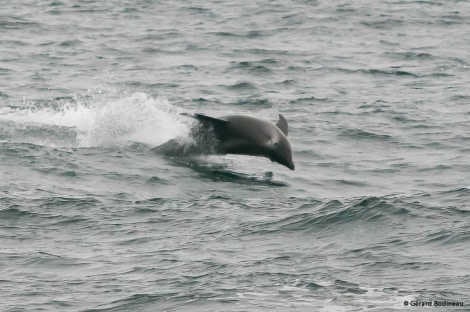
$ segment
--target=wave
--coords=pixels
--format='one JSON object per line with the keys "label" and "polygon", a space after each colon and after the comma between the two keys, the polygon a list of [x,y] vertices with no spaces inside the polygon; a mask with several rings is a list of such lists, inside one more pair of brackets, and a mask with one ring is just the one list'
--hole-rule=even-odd
{"label": "wave", "polygon": [[[350,199],[344,202],[339,200],[333,200],[323,203],[315,199],[312,203],[307,202],[299,203],[299,209],[301,212],[273,221],[262,223],[258,222],[251,224],[246,224],[242,231],[246,234],[250,234],[268,232],[308,232],[327,231],[340,232],[339,227],[355,224],[371,224],[371,226],[378,226],[389,223],[391,219],[395,220],[407,217],[415,213],[410,208],[416,208],[416,204],[409,204],[402,199],[390,197],[367,197],[356,199]],[[304,211],[307,206],[309,211]]]}

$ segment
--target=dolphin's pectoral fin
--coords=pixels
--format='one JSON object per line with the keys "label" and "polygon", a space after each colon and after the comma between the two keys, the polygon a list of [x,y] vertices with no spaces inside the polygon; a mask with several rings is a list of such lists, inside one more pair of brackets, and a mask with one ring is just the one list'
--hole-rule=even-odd
{"label": "dolphin's pectoral fin", "polygon": [[286,120],[280,113],[279,116],[279,120],[276,124],[276,125],[287,137],[288,133],[288,125]]}

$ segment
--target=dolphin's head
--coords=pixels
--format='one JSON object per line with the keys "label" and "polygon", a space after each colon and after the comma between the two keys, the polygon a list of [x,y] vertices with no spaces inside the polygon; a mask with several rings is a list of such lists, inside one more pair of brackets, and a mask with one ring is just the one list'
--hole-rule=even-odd
{"label": "dolphin's head", "polygon": [[272,143],[270,149],[269,153],[269,157],[271,161],[276,162],[285,166],[294,171],[295,167],[292,158],[292,154],[290,144],[286,136],[281,136]]}

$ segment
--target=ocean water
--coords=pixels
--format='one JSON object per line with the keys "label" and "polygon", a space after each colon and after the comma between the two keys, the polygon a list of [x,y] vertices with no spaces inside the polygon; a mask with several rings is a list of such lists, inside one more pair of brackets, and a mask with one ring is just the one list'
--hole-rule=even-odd
{"label": "ocean water", "polygon": [[[352,1],[267,0],[251,1],[186,1],[4,0],[0,12],[0,311],[400,311],[470,310],[470,36],[470,1]],[[244,114],[276,121],[280,112],[287,118],[296,171],[262,158],[230,155],[224,156],[172,157],[154,154],[150,149],[174,138],[187,139],[192,122],[183,112],[211,115]],[[430,301],[434,307],[416,307]]]}

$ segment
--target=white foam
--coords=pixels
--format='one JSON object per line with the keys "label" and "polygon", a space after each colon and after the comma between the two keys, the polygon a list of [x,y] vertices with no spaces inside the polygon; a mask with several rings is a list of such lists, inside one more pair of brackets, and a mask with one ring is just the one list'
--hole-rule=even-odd
{"label": "white foam", "polygon": [[57,109],[46,107],[39,109],[34,108],[34,103],[24,107],[18,108],[4,107],[0,108],[0,120],[13,122],[19,125],[30,124],[51,125],[69,127],[76,127],[79,129],[85,129],[89,128],[94,116],[93,109],[87,107],[80,103],[73,105],[67,102]]}
{"label": "white foam", "polygon": [[156,99],[149,97],[143,93],[137,93],[131,96],[105,103],[96,107],[94,120],[86,135],[81,140],[83,145],[99,145],[120,144],[126,142],[139,142],[151,145],[158,145],[168,140],[177,136],[184,135],[188,131],[186,123],[184,124],[176,109],[170,105],[166,99],[162,97]]}
{"label": "white foam", "polygon": [[79,101],[54,103],[53,107],[38,107],[35,103],[19,108],[4,107],[0,109],[0,121],[8,122],[9,132],[17,134],[8,138],[16,142],[28,142],[47,145],[58,145],[63,144],[61,140],[54,141],[51,137],[38,138],[37,135],[29,135],[24,131],[20,134],[15,130],[29,127],[33,132],[35,128],[42,129],[49,127],[48,133],[62,127],[77,132],[73,142],[68,142],[68,145],[87,147],[92,146],[108,146],[125,144],[129,142],[137,142],[152,145],[158,145],[174,137],[187,135],[188,129],[187,121],[179,115],[178,109],[171,105],[165,97],[152,98],[142,92],[121,98],[96,100],[86,103]]}

